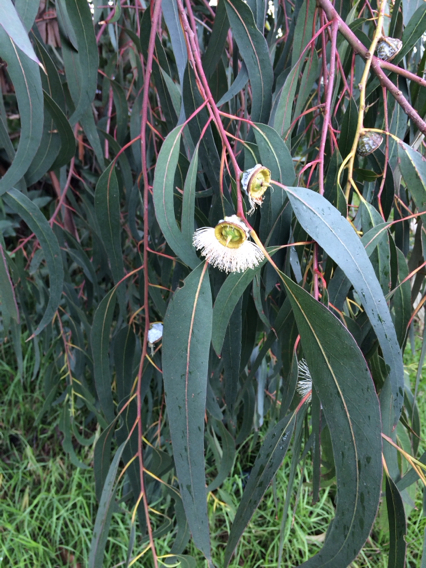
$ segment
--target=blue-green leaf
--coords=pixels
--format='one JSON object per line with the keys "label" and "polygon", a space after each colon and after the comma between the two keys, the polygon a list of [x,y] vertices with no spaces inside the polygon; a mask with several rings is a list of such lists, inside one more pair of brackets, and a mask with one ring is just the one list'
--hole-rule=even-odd
{"label": "blue-green leaf", "polygon": [[118,469],[122,454],[127,442],[123,442],[116,452],[105,481],[99,506],[96,518],[94,530],[91,544],[88,564],[89,568],[102,568],[104,565],[104,552],[108,537],[109,528],[114,508],[117,486],[114,487]]}
{"label": "blue-green leaf", "polygon": [[21,124],[20,141],[15,157],[11,166],[0,181],[0,195],[6,192],[21,179],[29,167],[38,149],[43,134],[43,97],[39,66],[25,55],[13,42],[0,26],[0,55],[8,64],[8,72],[14,86],[19,110]]}
{"label": "blue-green leaf", "polygon": [[363,355],[352,336],[343,325],[324,305],[319,303],[307,292],[283,274],[281,275],[290,298],[300,335],[303,352],[308,364],[314,387],[320,399],[331,436],[337,480],[337,499],[336,516],[328,532],[322,551],[302,565],[310,568],[327,566],[339,567],[348,566],[353,561],[369,535],[376,516],[381,493],[382,465],[381,421],[379,404],[373,381]]}
{"label": "blue-green leaf", "polygon": [[50,286],[50,295],[47,307],[42,319],[35,330],[34,335],[38,335],[50,322],[54,316],[59,304],[61,297],[63,285],[63,269],[61,253],[58,242],[48,222],[39,209],[27,196],[12,187],[3,197],[5,203],[21,216],[24,221],[35,234],[40,244],[44,254],[49,274]]}
{"label": "blue-green leaf", "polygon": [[266,41],[263,35],[259,30],[256,25],[252,11],[243,0],[226,0],[226,5],[227,13],[233,34],[237,43],[242,57],[247,67],[250,79],[252,90],[252,102],[251,117],[253,121],[267,122],[269,116],[272,99],[273,75],[272,67]]}
{"label": "blue-green leaf", "polygon": [[175,463],[187,519],[195,544],[209,560],[211,556],[205,480],[204,443],[204,419],[206,404],[209,354],[212,328],[212,311],[211,294],[206,265],[201,263],[184,281],[184,286],[176,291],[168,307],[164,321],[163,346],[163,376]]}
{"label": "blue-green leaf", "polygon": [[101,236],[108,255],[115,284],[116,284],[124,277],[124,266],[120,235],[121,235],[120,216],[120,200],[118,183],[113,162],[102,174],[96,186],[95,199],[95,210]]}
{"label": "blue-green leaf", "polygon": [[115,416],[112,392],[112,379],[109,354],[110,350],[110,335],[114,310],[116,302],[116,288],[113,288],[102,300],[97,309],[94,316],[91,334],[91,347],[92,353],[95,385],[101,407],[107,421],[112,422]]}
{"label": "blue-green leaf", "polygon": [[64,0],[68,19],[66,24],[72,31],[75,36],[77,52],[69,49],[63,51],[65,66],[70,92],[75,105],[75,109],[70,119],[72,125],[77,123],[90,106],[95,95],[97,84],[98,58],[98,48],[96,42],[90,9],[86,0]]}
{"label": "blue-green leaf", "polygon": [[255,276],[260,270],[264,263],[253,269],[249,269],[242,273],[230,273],[221,288],[216,298],[213,314],[213,326],[212,345],[218,355],[221,353],[227,327],[232,314],[237,303],[246,288],[251,282]]}
{"label": "blue-green leaf", "polygon": [[388,514],[390,539],[389,538],[390,547],[388,568],[405,568],[407,544],[405,540],[406,532],[406,518],[403,500],[399,491],[393,480],[386,475],[386,502]]}
{"label": "blue-green leaf", "polygon": [[254,466],[251,471],[249,479],[235,517],[225,552],[225,567],[228,566],[232,555],[242,534],[259,504],[267,488],[281,465],[290,443],[295,423],[295,415],[290,417],[286,417],[276,424],[274,428],[268,433],[256,459]]}
{"label": "blue-green leaf", "polygon": [[181,136],[181,127],[176,127],[169,135],[164,142],[162,146],[158,157],[154,180],[153,191],[153,197],[157,220],[169,245],[182,261],[192,267],[197,266],[200,262],[192,245],[192,241],[189,237],[189,224],[187,219],[185,222],[185,233],[181,232],[178,226],[175,215],[174,206],[174,201],[175,177],[178,160]]}
{"label": "blue-green leaf", "polygon": [[[23,25],[21,20],[11,0],[3,0],[0,3],[0,18],[1,26],[13,42],[25,55],[38,64],[39,62],[28,36],[27,32]],[[33,0],[32,5],[36,4]]]}
{"label": "blue-green leaf", "polygon": [[2,245],[0,243],[0,309],[3,314],[3,318],[5,318],[5,314],[13,318],[19,324],[19,313],[13,286],[9,273],[6,259]]}
{"label": "blue-green leaf", "polygon": [[311,190],[300,188],[285,188],[294,212],[303,228],[327,253],[342,269],[352,283],[367,314],[379,341],[385,361],[389,367],[389,375],[391,379],[394,410],[394,426],[398,422],[404,400],[404,373],[401,352],[389,309],[371,263],[361,241],[347,220],[321,195]]}

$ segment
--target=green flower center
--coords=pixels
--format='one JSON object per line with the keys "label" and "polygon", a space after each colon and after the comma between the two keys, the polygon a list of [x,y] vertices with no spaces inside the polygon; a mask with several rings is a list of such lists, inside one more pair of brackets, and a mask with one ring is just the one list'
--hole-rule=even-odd
{"label": "green flower center", "polygon": [[245,232],[242,228],[237,225],[232,224],[225,222],[221,223],[215,227],[215,235],[219,242],[224,246],[232,249],[236,249],[240,247],[246,240],[247,236]]}
{"label": "green flower center", "polygon": [[249,183],[249,194],[253,197],[261,197],[265,192],[270,185],[269,183],[271,178],[270,171],[266,168],[262,168],[255,173]]}

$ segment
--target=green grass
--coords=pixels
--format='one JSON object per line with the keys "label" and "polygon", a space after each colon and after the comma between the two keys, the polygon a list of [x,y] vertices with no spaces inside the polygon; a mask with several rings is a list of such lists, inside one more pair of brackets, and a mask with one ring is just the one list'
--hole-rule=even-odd
{"label": "green grass", "polygon": [[[38,379],[31,381],[34,356],[32,345],[24,344],[24,369],[22,381],[16,374],[11,346],[5,348],[0,366],[0,390],[6,395],[0,410],[0,500],[2,504],[0,527],[0,568],[9,566],[19,568],[30,567],[87,566],[91,539],[97,509],[92,466],[93,446],[75,448],[78,457],[89,469],[76,468],[62,448],[62,435],[58,427],[61,405],[51,408],[39,425],[34,424],[44,401],[42,382],[44,368],[43,363]],[[318,503],[312,505],[311,468],[307,460],[305,469],[297,473],[285,533],[282,567],[295,567],[320,550],[330,521],[335,514],[330,495],[334,495],[334,486],[322,489]],[[231,567],[268,568],[277,566],[282,525],[282,513],[290,467],[290,452],[238,545]],[[238,453],[232,474],[220,489],[209,495],[208,502],[214,562],[218,568],[222,566],[227,537],[243,490],[243,482],[266,431],[266,426],[257,436],[253,436]],[[105,568],[118,566],[126,559],[131,523],[130,514],[114,514],[103,564]],[[357,568],[387,568],[388,535],[386,523],[379,517],[369,540],[352,567]],[[417,568],[420,564],[426,520],[423,516],[421,490],[417,489],[416,506],[409,518],[407,568]],[[421,380],[418,398],[423,429],[422,436],[425,440],[426,410],[425,397],[426,377]],[[412,384],[416,374],[420,347],[413,356],[408,347],[405,360]],[[171,534],[157,540],[157,554],[168,555],[175,535]],[[199,552],[190,546],[186,552],[196,558],[197,568],[207,565]],[[152,567],[148,552],[134,566]],[[136,539],[133,557],[143,552],[145,545]]]}

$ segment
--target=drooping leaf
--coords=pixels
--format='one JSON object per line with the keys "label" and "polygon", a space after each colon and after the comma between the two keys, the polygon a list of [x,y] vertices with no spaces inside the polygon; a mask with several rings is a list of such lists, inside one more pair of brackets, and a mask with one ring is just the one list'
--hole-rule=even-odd
{"label": "drooping leaf", "polygon": [[[97,84],[98,58],[98,50],[89,6],[86,0],[63,0],[67,14],[66,24],[72,31],[75,38],[77,52],[72,49],[63,49],[65,67],[68,79],[68,84],[75,108],[70,120],[71,125],[75,125],[81,118],[90,106],[95,95]],[[65,20],[60,21],[63,25]],[[57,12],[59,17],[61,13]]]}
{"label": "drooping leaf", "polygon": [[400,163],[401,172],[408,189],[414,201],[419,213],[425,213],[422,215],[423,223],[426,219],[426,161],[420,154],[408,145],[401,141],[398,146],[398,155]]}
{"label": "drooping leaf", "polygon": [[312,36],[313,20],[316,7],[316,3],[312,0],[304,0],[303,4],[298,14],[294,35],[291,67],[295,66],[299,59],[303,50]]}
{"label": "drooping leaf", "polygon": [[221,437],[222,445],[222,457],[217,475],[209,485],[207,489],[208,493],[215,490],[225,481],[231,470],[236,456],[235,441],[234,439],[224,425],[222,421],[217,421],[217,426]]}
{"label": "drooping leaf", "polygon": [[183,502],[189,526],[196,546],[210,559],[211,555],[205,482],[204,447],[204,417],[206,404],[208,364],[212,325],[212,312],[211,295],[206,264],[201,264],[184,280],[184,286],[176,291],[168,307],[164,321],[163,344],[163,376],[175,463]]}
{"label": "drooping leaf", "polygon": [[246,85],[249,79],[248,72],[246,66],[243,61],[243,64],[240,71],[230,87],[224,95],[220,99],[217,103],[218,107],[228,102],[242,90]]}
{"label": "drooping leaf", "polygon": [[11,280],[3,247],[0,243],[0,309],[3,315],[3,320],[6,316],[6,314],[14,319],[19,324],[19,312],[13,285]]}
{"label": "drooping leaf", "polygon": [[244,531],[270,483],[281,465],[290,443],[295,423],[295,415],[281,419],[267,435],[257,457],[254,465],[251,471],[249,479],[235,517],[225,551],[224,564],[225,568],[229,565],[231,557]]}
{"label": "drooping leaf", "polygon": [[342,269],[353,285],[368,316],[379,341],[385,361],[389,367],[389,374],[392,386],[395,426],[399,418],[403,402],[403,394],[404,390],[402,357],[392,319],[382,291],[366,252],[361,241],[347,220],[321,195],[305,188],[285,188],[294,212],[303,228],[327,253]]}
{"label": "drooping leaf", "polygon": [[46,219],[37,206],[26,196],[15,189],[11,189],[3,197],[5,203],[21,216],[24,221],[35,234],[40,243],[46,262],[49,274],[50,284],[50,294],[48,304],[44,314],[34,333],[36,336],[51,322],[59,305],[61,297],[63,285],[63,267],[61,253],[56,237]]}
{"label": "drooping leaf", "polygon": [[[410,19],[404,30],[402,38],[403,46],[400,52],[395,57],[392,62],[396,64],[404,58],[409,53],[426,30],[426,5],[421,4]],[[404,15],[404,22],[405,20],[405,13]]]}
{"label": "drooping leaf", "polygon": [[381,424],[379,403],[368,367],[358,346],[347,330],[331,312],[285,275],[281,274],[292,304],[304,354],[308,364],[314,386],[322,405],[331,436],[336,470],[338,495],[335,519],[328,533],[322,550],[302,565],[310,568],[324,566],[348,566],[356,556],[369,534],[377,512],[381,490],[382,471],[381,456]]}
{"label": "drooping leaf", "polygon": [[226,331],[230,318],[237,303],[244,291],[256,275],[260,271],[262,264],[255,269],[249,269],[242,273],[232,273],[227,277],[218,294],[215,303],[213,313],[213,324],[212,345],[218,355],[221,353]]}
{"label": "drooping leaf", "polygon": [[44,110],[44,118],[43,133],[38,150],[35,155],[32,162],[25,175],[25,180],[27,185],[31,185],[40,180],[45,173],[50,169],[55,160],[60,148],[58,135],[52,118],[49,111],[46,107]]}
{"label": "drooping leaf", "polygon": [[35,20],[39,9],[39,3],[37,0],[34,2],[30,0],[15,0],[15,8],[18,14],[20,19],[24,26],[27,32],[29,32],[33,26]]}
{"label": "drooping leaf", "polygon": [[206,53],[205,53],[202,61],[207,77],[210,77],[213,73],[221,56],[225,46],[229,25],[226,8],[224,2],[218,2],[217,10],[212,31]]}
{"label": "drooping leaf", "polygon": [[177,3],[172,0],[163,0],[163,6],[162,4],[164,18],[169,31],[173,49],[173,52],[176,60],[181,86],[183,83],[183,78],[187,62],[187,49],[177,7]]}
{"label": "drooping leaf", "polygon": [[104,172],[101,176],[96,186],[95,199],[95,210],[101,236],[108,255],[115,284],[117,284],[124,277],[124,267],[120,235],[121,231],[120,218],[120,203],[118,183],[113,162]]}
{"label": "drooping leaf", "polygon": [[349,101],[346,111],[342,120],[342,124],[341,133],[339,139],[339,149],[342,159],[345,159],[350,152],[352,147],[357,125],[358,113],[358,109],[355,101],[351,98]]}
{"label": "drooping leaf", "polygon": [[7,191],[23,177],[30,165],[36,153],[40,143],[43,131],[43,97],[39,66],[18,48],[0,26],[0,56],[8,63],[8,73],[13,83],[15,91],[20,115],[21,127],[19,146],[12,164],[0,181],[0,195]]}
{"label": "drooping leaf", "polygon": [[[29,23],[28,19],[24,17],[22,21],[19,16],[16,9],[11,0],[3,0],[0,4],[0,25],[12,41],[12,45],[14,44],[29,58],[38,64],[39,62],[31,43],[28,37],[28,33],[24,27],[22,22]],[[33,6],[37,2],[32,2]],[[2,42],[3,38],[0,38],[0,42]],[[30,20],[32,17],[30,14],[29,16]]]}
{"label": "drooping leaf", "polygon": [[104,552],[108,537],[109,527],[114,509],[113,510],[115,496],[117,491],[117,486],[114,486],[120,461],[126,442],[123,442],[119,447],[116,452],[105,481],[99,506],[96,518],[94,530],[91,544],[88,564],[89,568],[102,568],[104,565]]}
{"label": "drooping leaf", "polygon": [[95,385],[101,407],[107,421],[110,423],[114,420],[114,407],[112,393],[112,379],[109,354],[111,326],[116,302],[116,288],[113,288],[103,299],[100,303],[95,313],[91,333],[91,347],[93,362]]}
{"label": "drooping leaf", "polygon": [[153,197],[157,220],[168,243],[171,248],[178,256],[181,260],[193,268],[199,264],[198,258],[192,245],[192,241],[188,240],[188,223],[186,223],[186,234],[182,233],[179,228],[175,217],[174,204],[175,177],[178,160],[181,135],[181,127],[176,127],[169,135],[162,145],[161,150],[158,157],[154,180],[153,191]]}
{"label": "drooping leaf", "polygon": [[65,165],[68,164],[74,155],[76,143],[72,129],[65,115],[60,107],[48,93],[44,91],[44,99],[46,107],[52,117],[60,139],[60,148],[55,160],[49,167],[51,170],[60,168]]}
{"label": "drooping leaf", "polygon": [[406,531],[406,522],[404,504],[400,493],[394,482],[390,477],[386,476],[386,502],[388,514],[390,539],[389,563],[388,564],[389,568],[405,568],[407,542],[405,541]]}
{"label": "drooping leaf", "polygon": [[224,366],[223,373],[226,406],[231,414],[233,412],[238,392],[241,358],[242,324],[242,302],[240,298],[230,318],[222,350],[222,357]]}
{"label": "drooping leaf", "polygon": [[267,122],[270,110],[272,97],[273,73],[266,40],[260,32],[256,25],[252,11],[242,0],[226,0],[226,8],[229,21],[232,31],[238,45],[242,57],[247,67],[251,83],[253,100],[252,104],[251,117],[253,121]]}
{"label": "drooping leaf", "polygon": [[271,170],[271,174],[272,178],[286,185],[292,185],[295,179],[295,175],[293,161],[290,153],[286,145],[276,130],[269,126],[257,122],[254,126],[254,133],[263,165]]}

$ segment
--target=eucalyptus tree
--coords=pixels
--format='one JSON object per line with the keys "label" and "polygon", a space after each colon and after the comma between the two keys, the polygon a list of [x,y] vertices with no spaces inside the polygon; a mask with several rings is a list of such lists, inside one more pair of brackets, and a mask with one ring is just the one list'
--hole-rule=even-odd
{"label": "eucalyptus tree", "polygon": [[[208,566],[228,566],[248,524],[284,459],[292,459],[288,490],[280,499],[281,533],[275,565],[284,565],[283,550],[291,545],[290,508],[296,470],[308,460],[312,462],[312,499],[317,501],[322,483],[333,484],[334,517],[321,548],[303,566],[340,568],[351,565],[369,536],[380,505],[389,518],[389,566],[405,566],[406,512],[412,502],[407,489],[423,477],[417,397],[421,370],[413,393],[405,377],[402,356],[424,299],[426,176],[424,153],[426,98],[424,34],[426,30],[426,3],[418,1],[282,0],[220,0],[214,7],[206,0],[135,0],[109,2],[78,0],[3,0],[0,5],[1,105],[1,220],[0,291],[3,339],[14,341],[19,369],[23,372],[20,337],[28,329],[38,359],[52,360],[44,377],[47,413],[52,404],[61,405],[64,448],[80,468],[75,444],[94,445],[94,465],[99,506],[88,565],[101,566],[112,514],[119,511],[130,519],[128,557],[116,561],[132,566],[134,542],[145,542],[143,566],[181,562],[182,567],[200,565],[201,552]],[[225,542],[212,550],[207,502],[228,479],[248,437],[265,422],[267,430]],[[171,548],[167,558],[158,554],[158,543],[166,534]]]}

